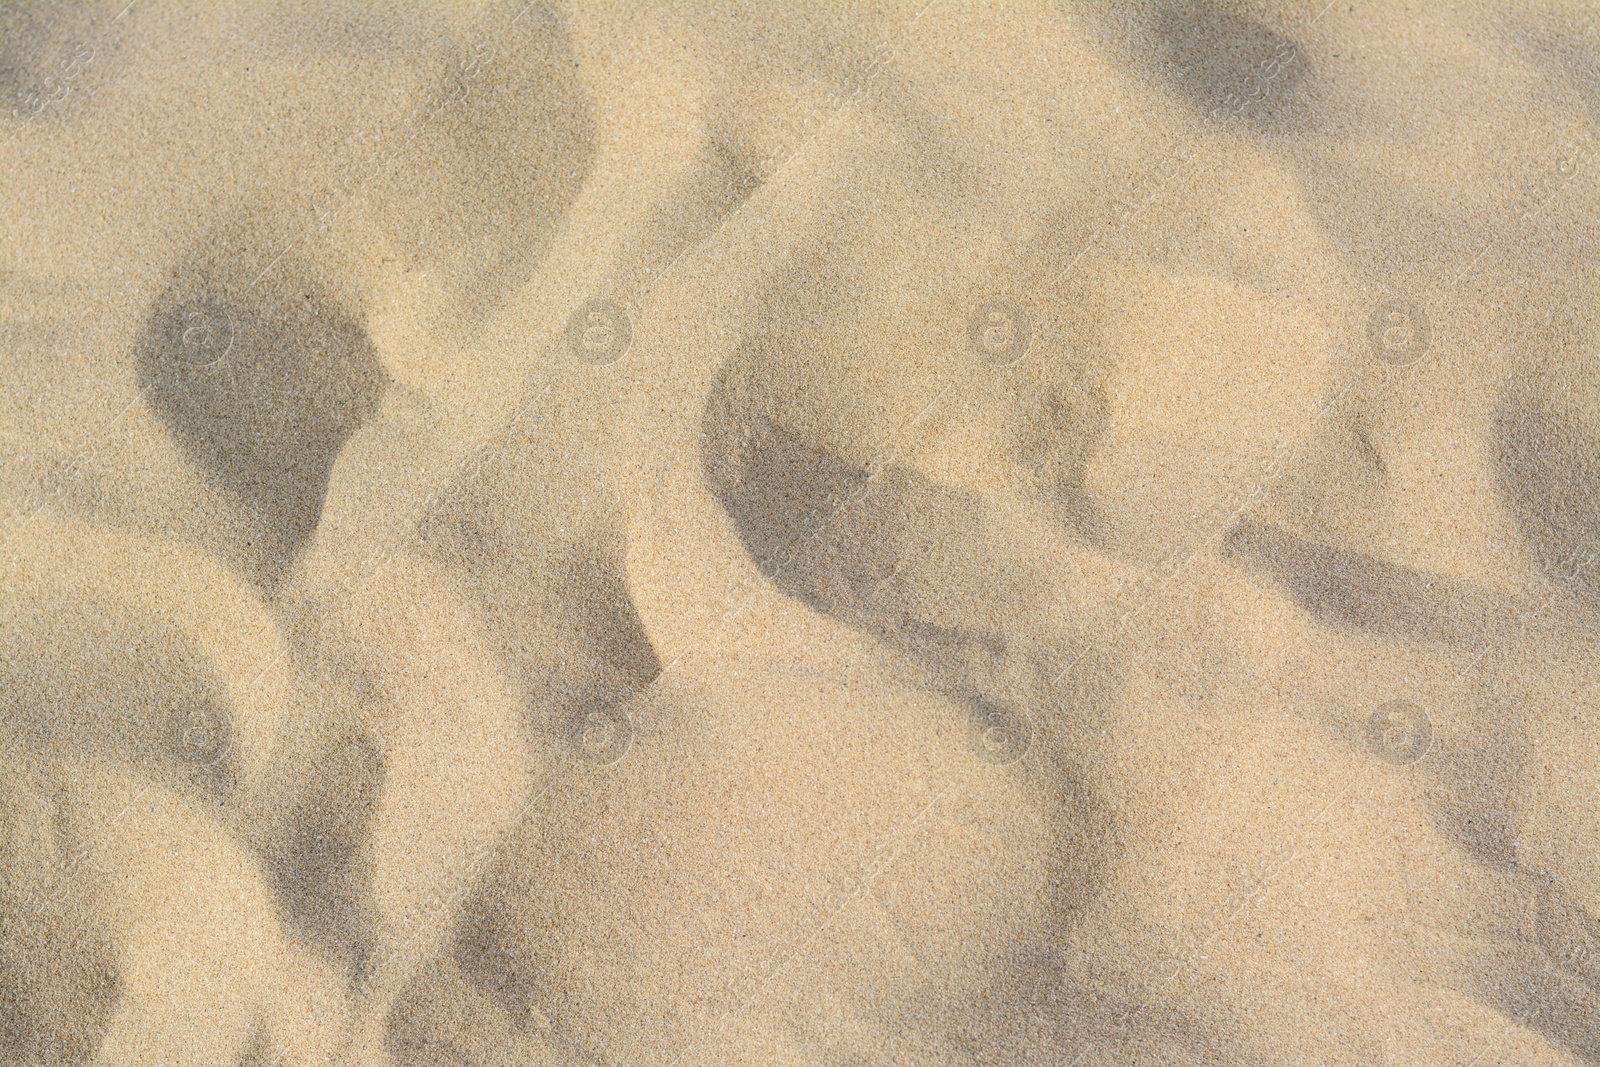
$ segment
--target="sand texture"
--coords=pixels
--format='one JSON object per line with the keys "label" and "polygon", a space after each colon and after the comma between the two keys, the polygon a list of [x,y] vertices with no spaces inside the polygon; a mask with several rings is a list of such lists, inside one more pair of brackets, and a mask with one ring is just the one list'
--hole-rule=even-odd
{"label": "sand texture", "polygon": [[1110,2],[375,0],[6,0],[0,14],[0,1064],[6,1067],[861,1067],[1600,1067],[1600,7],[1593,3]]}

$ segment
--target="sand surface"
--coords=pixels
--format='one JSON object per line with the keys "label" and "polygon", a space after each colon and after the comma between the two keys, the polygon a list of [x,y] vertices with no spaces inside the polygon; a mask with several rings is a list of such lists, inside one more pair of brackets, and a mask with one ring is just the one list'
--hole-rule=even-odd
{"label": "sand surface", "polygon": [[18,2],[0,9],[0,1063],[24,1065],[817,1065],[1600,1065],[1600,8],[1576,3],[722,4]]}

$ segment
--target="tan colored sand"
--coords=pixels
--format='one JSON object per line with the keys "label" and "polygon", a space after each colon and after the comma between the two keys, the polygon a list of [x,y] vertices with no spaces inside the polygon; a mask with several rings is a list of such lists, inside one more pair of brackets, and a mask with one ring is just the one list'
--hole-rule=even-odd
{"label": "tan colored sand", "polygon": [[138,4],[19,4],[2,13],[0,348],[5,357],[0,740],[0,1062],[117,1064],[1210,1064],[1585,1064],[1600,1056],[1600,582],[1596,15],[1584,5],[884,5]]}

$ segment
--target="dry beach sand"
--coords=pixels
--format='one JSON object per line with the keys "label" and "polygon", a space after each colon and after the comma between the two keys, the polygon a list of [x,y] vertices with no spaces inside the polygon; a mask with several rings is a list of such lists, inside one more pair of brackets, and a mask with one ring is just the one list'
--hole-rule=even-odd
{"label": "dry beach sand", "polygon": [[0,7],[0,354],[4,354],[0,558],[0,1062],[8,1064],[489,1065],[1587,1065],[1600,1057],[1600,8],[1576,3],[774,4],[20,2]]}

